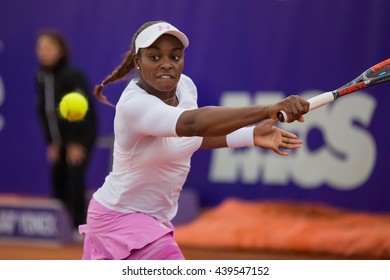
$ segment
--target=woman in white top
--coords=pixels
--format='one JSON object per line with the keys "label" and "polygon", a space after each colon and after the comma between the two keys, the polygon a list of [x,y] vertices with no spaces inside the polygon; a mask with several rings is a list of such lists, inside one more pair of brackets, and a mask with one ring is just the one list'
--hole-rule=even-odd
{"label": "woman in white top", "polygon": [[177,212],[178,198],[190,168],[191,155],[199,148],[248,147],[259,147],[272,150],[281,155],[289,155],[284,149],[298,149],[302,143],[295,135],[274,126],[279,111],[285,111],[289,120],[303,121],[302,115],[308,111],[309,103],[297,96],[291,96],[273,105],[253,106],[238,108],[217,107],[213,106],[197,108],[197,88],[190,78],[182,74],[184,63],[184,50],[189,44],[187,37],[172,25],[162,21],[144,23],[134,36],[131,47],[122,63],[99,85],[95,88],[95,94],[101,102],[111,104],[102,93],[103,87],[109,83],[125,78],[135,68],[139,78],[133,78],[123,92],[117,104],[114,125],[115,138],[113,166],[102,187],[95,192],[89,206],[87,224],[80,227],[80,232],[85,234],[83,259],[185,259],[173,238],[173,227],[170,222]]}

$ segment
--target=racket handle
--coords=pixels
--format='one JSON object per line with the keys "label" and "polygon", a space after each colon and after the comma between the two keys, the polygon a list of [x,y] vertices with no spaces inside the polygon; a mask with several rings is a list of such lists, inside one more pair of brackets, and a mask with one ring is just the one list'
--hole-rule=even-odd
{"label": "racket handle", "polygon": [[281,121],[282,123],[287,121],[288,120],[287,115],[283,110],[277,113],[277,117],[280,123]]}
{"label": "racket handle", "polygon": [[[309,112],[320,107],[321,107],[334,101],[338,96],[336,91],[329,91],[331,92],[326,92],[316,96],[307,100],[309,103]],[[281,111],[277,113],[277,117],[280,122],[287,122],[288,120],[287,114],[283,111]]]}

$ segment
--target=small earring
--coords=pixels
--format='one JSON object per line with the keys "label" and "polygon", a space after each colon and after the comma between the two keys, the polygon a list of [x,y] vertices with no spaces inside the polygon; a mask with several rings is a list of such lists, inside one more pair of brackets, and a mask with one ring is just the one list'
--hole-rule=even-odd
{"label": "small earring", "polygon": [[138,66],[135,68],[138,70],[141,68]]}

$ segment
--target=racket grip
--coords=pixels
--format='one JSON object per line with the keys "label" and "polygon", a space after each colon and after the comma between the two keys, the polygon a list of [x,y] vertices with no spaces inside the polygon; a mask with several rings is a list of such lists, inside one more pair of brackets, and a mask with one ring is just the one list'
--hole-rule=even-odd
{"label": "racket grip", "polygon": [[278,120],[283,123],[283,122],[287,121],[287,115],[283,110],[279,112],[278,111],[277,116]]}
{"label": "racket grip", "polygon": [[[316,96],[307,100],[309,103],[309,112],[320,107],[321,107],[334,101],[338,96],[336,91],[329,91],[331,92],[326,92]],[[288,120],[287,114],[282,110],[277,113],[277,117],[279,121],[280,122],[287,122]]]}

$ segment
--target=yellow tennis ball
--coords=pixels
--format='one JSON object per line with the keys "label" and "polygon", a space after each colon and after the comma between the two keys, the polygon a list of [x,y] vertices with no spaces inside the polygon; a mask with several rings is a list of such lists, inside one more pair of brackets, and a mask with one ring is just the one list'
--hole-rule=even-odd
{"label": "yellow tennis ball", "polygon": [[81,94],[77,92],[73,92],[66,94],[62,99],[59,105],[59,109],[61,116],[65,119],[69,121],[79,121],[83,119],[85,115],[88,110],[88,102],[86,98]]}

